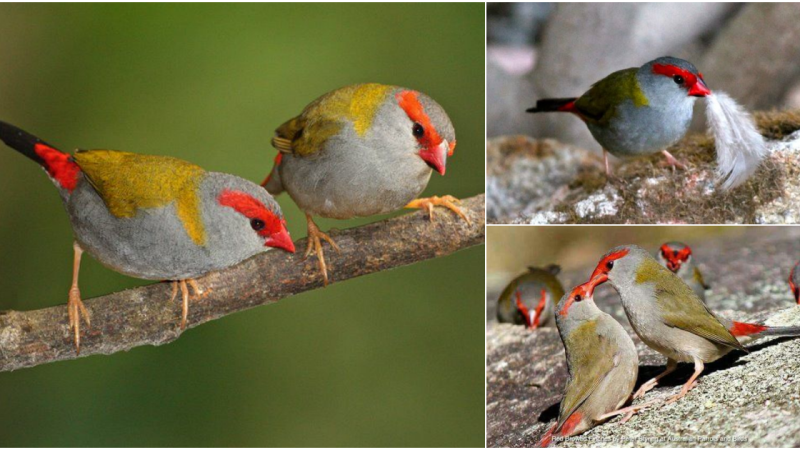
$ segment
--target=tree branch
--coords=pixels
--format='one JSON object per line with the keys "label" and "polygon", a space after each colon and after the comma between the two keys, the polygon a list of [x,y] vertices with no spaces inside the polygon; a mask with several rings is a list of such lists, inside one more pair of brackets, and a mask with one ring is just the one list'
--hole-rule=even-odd
{"label": "tree branch", "polygon": [[[326,253],[330,274],[334,282],[446,255],[484,242],[484,194],[463,200],[462,208],[472,222],[470,226],[450,212],[436,207],[434,222],[428,221],[426,213],[418,212],[358,227],[329,233],[341,248],[341,255],[329,249]],[[279,250],[261,254],[231,268],[210,274],[197,280],[202,289],[211,291],[206,297],[190,300],[189,328],[194,327],[235,312],[274,302],[298,293],[322,287],[322,279],[314,257],[303,261],[306,238],[295,243],[299,251],[293,255]],[[169,302],[172,288],[168,282],[149,285],[84,301],[91,314],[91,327],[82,326],[81,357],[96,354],[111,354],[144,345],[159,345],[176,340],[180,335],[180,301]],[[66,305],[26,312],[8,311],[0,313],[0,371],[8,371],[77,357],[68,324]]]}

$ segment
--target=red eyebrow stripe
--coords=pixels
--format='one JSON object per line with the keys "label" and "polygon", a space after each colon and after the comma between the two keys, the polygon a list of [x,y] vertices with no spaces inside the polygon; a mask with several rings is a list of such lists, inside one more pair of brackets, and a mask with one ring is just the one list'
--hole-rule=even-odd
{"label": "red eyebrow stripe", "polygon": [[431,122],[429,117],[425,112],[423,107],[418,98],[417,92],[408,90],[396,94],[396,98],[400,107],[405,111],[407,115],[412,121],[417,122],[423,126],[425,133],[419,140],[427,148],[435,147],[441,143],[442,139]]}
{"label": "red eyebrow stripe", "polygon": [[663,75],[670,77],[677,75],[683,76],[687,86],[691,87],[697,82],[697,78],[694,74],[687,70],[682,69],[673,65],[653,64],[653,73]]}
{"label": "red eyebrow stripe", "polygon": [[267,208],[257,199],[243,192],[225,189],[219,196],[218,199],[219,204],[223,206],[230,207],[244,216],[249,219],[257,219],[261,220],[265,223],[265,227],[257,233],[263,236],[267,236],[279,231],[281,227],[281,223],[277,216]]}

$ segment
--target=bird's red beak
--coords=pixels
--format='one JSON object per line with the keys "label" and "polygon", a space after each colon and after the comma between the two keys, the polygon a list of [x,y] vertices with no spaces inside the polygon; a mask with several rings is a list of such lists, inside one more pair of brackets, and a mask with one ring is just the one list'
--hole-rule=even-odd
{"label": "bird's red beak", "polygon": [[293,242],[288,231],[284,227],[280,232],[272,234],[266,241],[265,245],[271,247],[279,248],[287,251],[291,253],[295,253],[295,247]]}
{"label": "bird's red beak", "polygon": [[704,97],[711,94],[710,89],[706,85],[702,78],[698,78],[695,84],[689,89],[688,94],[690,96],[700,97]]}
{"label": "bird's red beak", "polygon": [[608,279],[608,275],[602,271],[602,267],[597,267],[590,278],[590,282],[585,283],[589,285],[589,292],[592,293],[595,288],[599,285],[605,283]]}
{"label": "bird's red beak", "polygon": [[419,156],[433,169],[442,175],[445,175],[447,157],[450,152],[450,147],[447,140],[443,140],[440,144],[434,147],[428,148],[420,151]]}

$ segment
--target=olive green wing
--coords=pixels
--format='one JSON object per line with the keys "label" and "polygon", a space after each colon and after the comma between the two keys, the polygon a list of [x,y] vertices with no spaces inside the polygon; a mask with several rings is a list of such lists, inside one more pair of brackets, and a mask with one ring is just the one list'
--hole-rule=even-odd
{"label": "olive green wing", "polygon": [[575,105],[577,112],[588,121],[596,123],[606,123],[616,112],[616,107],[627,99],[632,99],[635,106],[646,106],[648,102],[642,91],[636,78],[637,68],[630,68],[615,72],[611,74],[594,84],[589,90],[576,100]]}
{"label": "olive green wing", "polygon": [[662,270],[654,272],[659,281],[655,283],[655,293],[657,305],[660,309],[664,323],[671,327],[681,329],[719,344],[738,349],[745,350],[736,338],[725,328],[711,311],[683,281],[653,260],[642,264],[653,264]]}
{"label": "olive green wing", "polygon": [[570,369],[570,376],[566,388],[566,392],[560,407],[559,418],[556,429],[560,429],[563,424],[596,390],[598,386],[618,364],[617,349],[608,338],[597,334],[597,321],[588,321],[571,331],[568,342],[564,344],[567,349],[567,358]]}

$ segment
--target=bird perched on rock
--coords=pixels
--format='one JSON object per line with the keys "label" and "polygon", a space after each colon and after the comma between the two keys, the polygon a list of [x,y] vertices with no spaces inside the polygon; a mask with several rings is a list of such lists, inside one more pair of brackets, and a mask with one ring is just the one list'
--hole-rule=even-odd
{"label": "bird perched on rock", "polygon": [[603,148],[606,173],[610,175],[607,152],[622,158],[653,154],[660,151],[665,155],[669,164],[684,167],[665,149],[682,138],[687,132],[692,119],[694,102],[697,97],[705,97],[711,93],[701,74],[694,65],[687,61],[672,57],[662,57],[649,62],[638,68],[631,68],[614,72],[596,83],[580,97],[537,100],[536,106],[526,111],[531,113],[550,112],[566,112],[575,114],[586,123],[592,135]]}
{"label": "bird perched on rock", "polygon": [[550,324],[553,318],[555,302],[564,295],[564,289],[556,276],[560,271],[560,267],[556,265],[550,265],[544,268],[529,267],[527,272],[513,279],[506,287],[498,298],[497,313],[498,322],[524,325],[532,329]]}
{"label": "bird perched on rock", "polygon": [[792,292],[797,303],[800,304],[800,273],[798,273],[797,269],[800,264],[799,260],[792,269],[789,276],[789,284]]}
{"label": "bird perched on rock", "polygon": [[402,208],[427,208],[432,221],[434,205],[447,207],[469,223],[468,219],[456,204],[458,200],[451,196],[415,199],[426,187],[433,169],[444,176],[448,156],[452,156],[456,143],[454,127],[444,109],[429,96],[409,89],[372,83],[347,86],[325,94],[311,103],[297,116],[286,122],[277,129],[271,144],[279,151],[271,173],[262,184],[273,196],[286,191],[306,216],[308,228],[308,244],[306,255],[316,254],[324,282],[328,282],[327,268],[320,239],[326,240],[338,252],[335,242],[317,227],[311,216],[344,219],[387,213]]}
{"label": "bird perched on rock", "polygon": [[567,437],[579,434],[616,415],[625,414],[622,424],[639,410],[648,406],[653,402],[619,409],[630,400],[638,374],[638,355],[632,339],[618,322],[609,315],[599,310],[593,300],[594,280],[575,288],[561,299],[557,305],[556,322],[566,353],[569,376],[560,406],[558,421],[543,436],[537,446],[546,447],[554,437]]}
{"label": "bird perched on rock", "polygon": [[231,266],[271,247],[295,251],[279,206],[269,194],[256,184],[232,175],[206,171],[195,165],[171,157],[143,155],[111,150],[79,150],[73,156],[65,153],[15,126],[0,121],[0,138],[5,144],[41,165],[58,190],[73,228],[74,238],[73,278],[68,299],[69,325],[74,332],[75,350],[80,351],[80,319],[90,325],[89,315],[81,300],[78,284],[79,267],[83,250],[114,271],[137,278],[153,280],[172,280],[172,301],[179,287],[182,293],[182,330],[186,326],[189,296],[187,285],[191,286],[196,296],[205,294],[194,279],[207,273]]}
{"label": "bird perched on rock", "polygon": [[658,262],[663,266],[669,269],[685,282],[697,295],[704,303],[706,290],[710,288],[705,282],[699,268],[694,264],[694,260],[691,249],[688,245],[678,242],[669,242],[662,245],[656,255]]}
{"label": "bird perched on rock", "polygon": [[644,343],[668,358],[665,371],[642,385],[633,397],[636,398],[655,387],[660,379],[675,370],[678,362],[693,362],[696,370],[678,394],[669,399],[668,403],[678,400],[694,387],[695,381],[704,369],[704,364],[716,360],[735,349],[747,351],[741,343],[763,336],[800,336],[800,327],[773,327],[718,318],[677,275],[658,263],[647,251],[635,245],[626,245],[612,249],[600,261],[590,278],[596,285],[608,281],[619,294],[624,309],[633,329]]}

